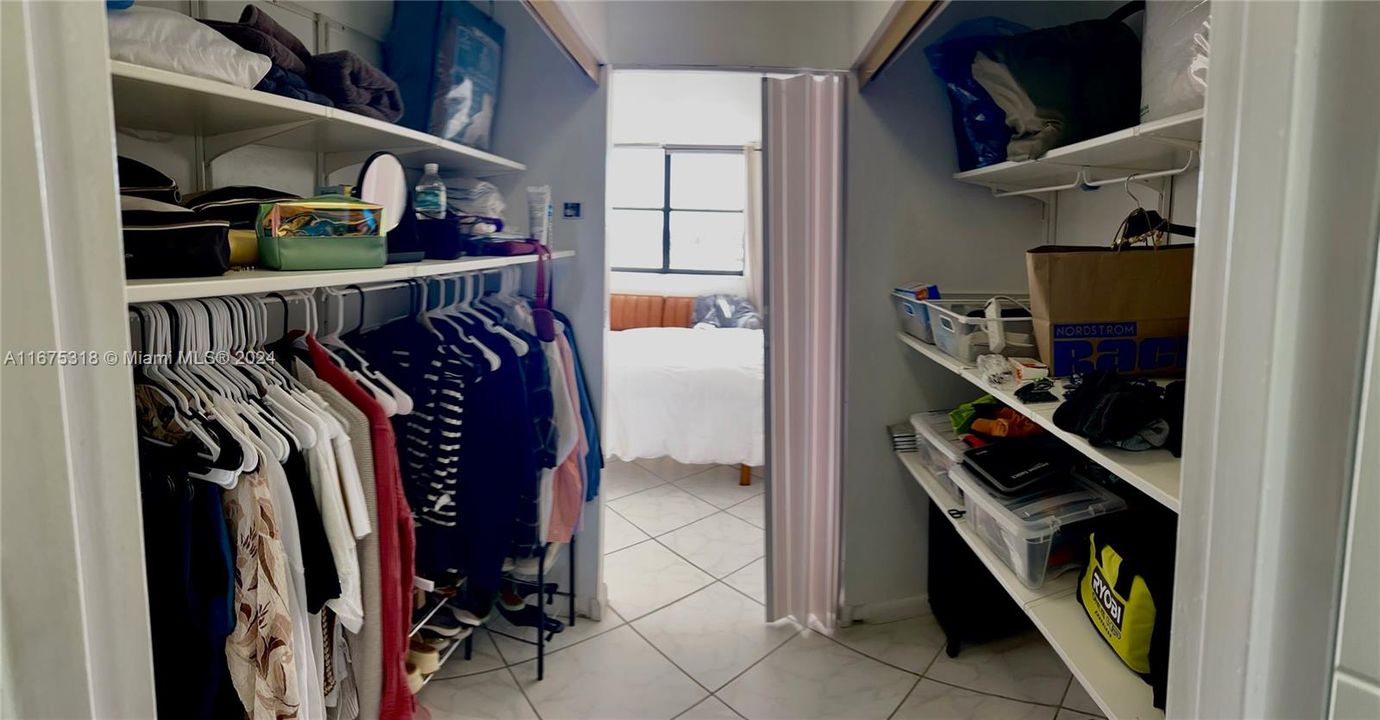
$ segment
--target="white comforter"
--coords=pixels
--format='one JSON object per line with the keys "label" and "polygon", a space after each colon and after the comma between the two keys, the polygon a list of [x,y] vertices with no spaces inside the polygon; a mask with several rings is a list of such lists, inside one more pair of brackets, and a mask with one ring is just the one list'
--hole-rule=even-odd
{"label": "white comforter", "polygon": [[765,460],[764,415],[764,351],[762,330],[734,329],[646,328],[611,332],[606,354],[608,387],[603,440],[608,454],[628,460],[668,456],[681,463],[702,463],[763,465]]}

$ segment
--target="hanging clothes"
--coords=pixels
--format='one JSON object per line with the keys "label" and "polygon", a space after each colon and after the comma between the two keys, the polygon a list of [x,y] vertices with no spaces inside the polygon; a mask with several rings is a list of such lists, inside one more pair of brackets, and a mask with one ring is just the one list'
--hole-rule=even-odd
{"label": "hanging clothes", "polygon": [[340,596],[340,584],[334,556],[308,472],[307,462],[302,449],[295,447],[289,452],[288,459],[281,464],[291,500],[297,527],[301,534],[299,548],[302,558],[306,611],[311,614],[319,614],[328,602]]}
{"label": "hanging clothes", "polygon": [[319,624],[314,628],[309,606],[307,584],[302,544],[303,535],[297,521],[296,507],[283,465],[274,461],[267,448],[258,437],[250,436],[261,453],[260,466],[266,468],[267,484],[271,502],[274,507],[285,556],[286,573],[283,577],[286,585],[289,616],[292,623],[292,648],[298,685],[299,717],[311,720],[324,717],[324,697],[319,672],[317,644],[313,640],[319,638]]}
{"label": "hanging clothes", "polygon": [[235,558],[221,508],[222,488],[210,482],[189,479],[189,472],[207,470],[208,464],[197,454],[200,443],[177,419],[177,409],[165,392],[147,384],[135,384],[135,398],[138,415],[141,496],[146,569],[149,589],[156,701],[160,713],[170,717],[243,717],[243,708],[232,686],[224,645],[236,626],[234,600],[236,579]]}
{"label": "hanging clothes", "polygon": [[[594,475],[588,469],[598,441],[572,331],[559,325],[555,341],[542,343],[535,335],[531,308],[520,298],[508,294],[455,304],[427,315],[430,325],[404,319],[357,338],[367,358],[342,351],[338,359],[310,335],[277,347],[292,372],[277,366],[151,367],[136,372],[143,505],[157,697],[161,717],[268,720],[410,719],[418,710],[406,674],[415,572],[444,584],[466,579],[463,592],[450,602],[458,616],[482,623],[500,602],[510,557],[526,566],[575,534]],[[209,346],[196,332],[260,344],[267,335],[248,302],[213,299],[134,306],[155,328],[158,348],[201,350]],[[239,310],[250,314],[228,334],[215,323]],[[389,416],[389,400],[406,392],[412,411]],[[501,602],[510,618],[542,615],[517,613],[524,600]],[[360,380],[378,371],[390,380],[375,387]],[[553,632],[561,623],[542,618]]]}
{"label": "hanging clothes", "polygon": [[[318,422],[318,442],[308,450],[310,491],[315,500],[331,555],[338,584],[338,594],[327,601],[327,605],[348,630],[358,630],[363,621],[363,616],[356,539],[353,533],[346,505],[341,466],[337,459],[337,440],[347,432],[338,420],[317,407],[312,407],[322,413],[315,418]],[[340,460],[353,466],[354,459],[347,455]]]}
{"label": "hanging clothes", "polygon": [[235,489],[224,495],[225,518],[234,536],[237,549],[235,603],[238,613],[234,631],[225,645],[231,676],[249,718],[253,720],[274,720],[299,717],[300,700],[297,665],[294,661],[294,628],[289,608],[286,557],[265,469],[261,467],[252,472],[241,475]]}
{"label": "hanging clothes", "polygon": [[[412,414],[399,422],[408,496],[418,503],[418,571],[438,582],[462,575],[467,578],[466,595],[457,604],[481,619],[489,614],[519,513],[518,499],[524,492],[534,495],[536,472],[533,425],[519,358],[505,340],[477,326],[465,329],[499,357],[499,367],[492,370],[452,324],[438,320],[431,328],[404,320],[362,336],[359,345],[367,356],[397,380],[416,403]],[[482,422],[464,423],[464,417],[482,417]]]}
{"label": "hanging clothes", "polygon": [[232,559],[220,506],[222,489],[211,483],[186,479],[183,469],[193,457],[184,449],[159,447],[140,441],[140,474],[145,556],[149,590],[156,700],[159,713],[167,717],[209,718],[226,716],[241,710],[231,688],[230,702],[226,704],[222,684],[229,685],[225,643],[236,625],[231,605],[234,587]]}
{"label": "hanging clothes", "polygon": [[415,703],[406,683],[406,664],[414,562],[415,538],[410,508],[403,493],[393,428],[383,408],[344,371],[335,365],[319,342],[311,336],[305,336],[312,367],[316,374],[367,416],[373,453],[378,521],[374,528],[378,539],[380,579],[380,620],[382,675],[379,715],[383,720],[410,718],[415,711]]}
{"label": "hanging clothes", "polygon": [[552,513],[548,534],[545,539],[549,542],[568,543],[573,535],[579,520],[584,501],[584,466],[587,447],[581,415],[578,389],[575,378],[573,354],[563,332],[562,324],[557,320],[558,335],[555,342],[561,361],[561,369],[564,374],[564,389],[568,395],[564,398],[572,409],[569,427],[561,430],[574,441],[570,445],[570,450],[555,471],[553,479],[553,500]]}
{"label": "hanging clothes", "polygon": [[586,502],[592,501],[599,493],[603,463],[603,455],[598,425],[589,391],[572,325],[568,317],[558,311],[552,312],[564,328],[564,333],[572,352],[579,395],[579,403],[582,421],[585,431],[587,449],[585,470]]}
{"label": "hanging clothes", "polygon": [[[366,622],[356,631],[347,633],[345,652],[349,660],[350,675],[343,679],[344,687],[338,690],[337,720],[379,717],[383,680],[382,629],[377,619],[382,617],[381,572],[378,538],[369,530],[378,525],[377,494],[369,418],[328,383],[320,379],[306,362],[296,359],[293,363],[294,376],[323,399],[329,407],[347,422],[349,448],[360,483],[357,493],[361,512],[351,512],[351,524],[358,539],[357,554],[359,561],[362,609]],[[353,685],[355,693],[348,692]],[[364,536],[358,535],[362,527]]]}

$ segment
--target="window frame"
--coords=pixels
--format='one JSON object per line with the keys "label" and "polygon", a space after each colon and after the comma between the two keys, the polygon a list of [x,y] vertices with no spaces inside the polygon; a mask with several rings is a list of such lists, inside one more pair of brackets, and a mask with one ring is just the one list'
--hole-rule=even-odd
{"label": "window frame", "polygon": [[613,149],[625,148],[661,149],[663,153],[663,192],[662,205],[658,207],[620,206],[609,206],[610,210],[659,211],[662,215],[661,268],[611,266],[610,271],[652,274],[732,276],[741,277],[745,275],[746,257],[743,270],[724,270],[680,269],[671,266],[671,213],[677,212],[720,213],[736,213],[742,215],[746,221],[746,196],[744,200],[744,208],[740,210],[693,208],[674,208],[671,204],[671,159],[673,154],[743,154],[743,146],[729,145],[669,145],[638,143],[614,143]]}

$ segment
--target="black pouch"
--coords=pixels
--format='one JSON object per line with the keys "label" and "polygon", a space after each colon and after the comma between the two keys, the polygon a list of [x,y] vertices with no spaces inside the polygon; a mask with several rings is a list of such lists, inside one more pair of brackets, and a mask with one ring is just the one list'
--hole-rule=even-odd
{"label": "black pouch", "polygon": [[228,239],[229,221],[209,218],[181,207],[137,197],[122,196],[122,223],[126,277],[131,279],[211,276],[223,274],[229,267],[230,248]]}
{"label": "black pouch", "polygon": [[1006,439],[965,451],[965,465],[987,485],[1006,497],[1043,490],[1057,483],[1067,483],[1073,458],[1064,442],[1048,435],[1026,438]]}
{"label": "black pouch", "polygon": [[461,232],[460,216],[448,211],[445,219],[419,219],[414,221],[420,243],[427,259],[454,260],[466,254],[468,236]]}
{"label": "black pouch", "polygon": [[170,177],[150,166],[130,158],[119,156],[117,160],[118,177],[121,195],[145,198],[161,202],[177,204],[180,196],[176,182]]}
{"label": "black pouch", "polygon": [[259,186],[229,186],[191,195],[184,200],[183,206],[207,218],[225,220],[229,222],[232,229],[254,230],[260,204],[287,199],[298,199],[298,195]]}
{"label": "black pouch", "polygon": [[416,219],[413,208],[411,191],[409,190],[407,206],[397,225],[387,233],[388,264],[419,262],[428,256],[419,229],[420,221]]}

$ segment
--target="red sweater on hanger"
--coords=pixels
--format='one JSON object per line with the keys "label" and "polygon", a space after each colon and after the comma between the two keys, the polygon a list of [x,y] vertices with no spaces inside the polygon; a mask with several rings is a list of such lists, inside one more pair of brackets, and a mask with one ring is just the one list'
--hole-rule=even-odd
{"label": "red sweater on hanger", "polygon": [[394,431],[386,413],[374,398],[333,362],[314,337],[305,336],[315,373],[364,413],[369,421],[377,491],[378,525],[376,529],[380,558],[382,616],[380,620],[384,664],[380,716],[381,720],[409,720],[415,712],[415,701],[407,686],[405,666],[408,652],[415,545],[415,538],[411,512],[404,495]]}

